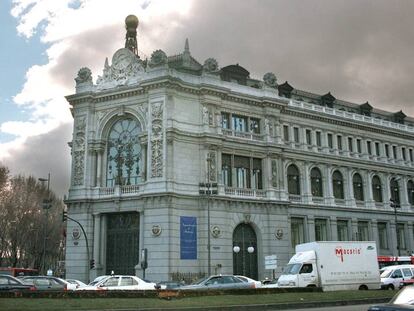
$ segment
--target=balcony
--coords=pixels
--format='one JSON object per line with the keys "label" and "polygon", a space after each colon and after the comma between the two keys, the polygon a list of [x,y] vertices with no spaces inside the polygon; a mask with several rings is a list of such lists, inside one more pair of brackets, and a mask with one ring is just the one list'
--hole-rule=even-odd
{"label": "balcony", "polygon": [[233,137],[249,140],[260,141],[264,141],[264,136],[261,134],[251,133],[247,132],[233,131],[235,130],[225,129],[223,127],[222,131],[223,135]]}
{"label": "balcony", "polygon": [[126,196],[138,194],[140,191],[140,186],[136,185],[125,185],[125,186],[105,187],[103,187],[99,188],[99,198],[109,197],[116,196]]}
{"label": "balcony", "polygon": [[225,195],[227,195],[239,197],[260,198],[266,198],[266,191],[264,190],[258,189],[238,188],[229,187],[225,187],[224,189]]}

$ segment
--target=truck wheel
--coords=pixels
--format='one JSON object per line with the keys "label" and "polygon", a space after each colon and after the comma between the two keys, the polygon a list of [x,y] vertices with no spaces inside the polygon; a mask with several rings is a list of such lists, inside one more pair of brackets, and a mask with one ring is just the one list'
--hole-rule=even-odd
{"label": "truck wheel", "polygon": [[391,284],[390,283],[387,287],[388,290],[394,290],[394,286]]}
{"label": "truck wheel", "polygon": [[365,285],[360,285],[359,288],[359,290],[368,290],[368,287]]}

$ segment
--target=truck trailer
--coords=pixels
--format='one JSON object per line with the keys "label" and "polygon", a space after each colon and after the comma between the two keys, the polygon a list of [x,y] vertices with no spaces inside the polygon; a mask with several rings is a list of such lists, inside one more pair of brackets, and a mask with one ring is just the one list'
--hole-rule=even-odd
{"label": "truck trailer", "polygon": [[295,249],[296,253],[290,260],[278,280],[278,287],[321,287],[323,291],[344,290],[353,290],[380,289],[380,277],[378,264],[376,242],[324,241],[307,243],[297,245]]}

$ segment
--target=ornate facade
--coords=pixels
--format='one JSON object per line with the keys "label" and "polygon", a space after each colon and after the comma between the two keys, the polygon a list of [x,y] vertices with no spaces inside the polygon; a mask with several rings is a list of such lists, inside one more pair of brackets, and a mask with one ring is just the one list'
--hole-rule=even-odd
{"label": "ornate facade", "polygon": [[[260,80],[250,78],[248,71],[237,64],[220,68],[215,59],[209,58],[202,65],[192,57],[186,40],[184,52],[170,57],[160,50],[155,51],[149,60],[142,60],[131,43],[115,52],[110,66],[106,59],[102,75],[93,84],[89,68],[82,68],[76,79],[76,94],[67,96],[74,119],[71,187],[66,201],[69,216],[82,224],[86,231],[90,249],[86,249],[84,237],[72,236],[70,232],[77,232],[77,224],[69,221],[67,225],[66,266],[67,276],[85,280],[113,271],[118,274],[142,274],[140,253],[143,248],[148,250],[147,278],[157,281],[191,277],[208,273],[210,264],[211,273],[230,273],[245,274],[261,279],[272,274],[264,265],[264,256],[276,254],[280,268],[288,261],[297,243],[319,240],[376,240],[380,255],[412,254],[414,247],[414,119],[407,117],[401,112],[394,113],[378,110],[367,104],[356,104],[337,99],[331,94],[319,95],[295,89],[287,83],[278,84],[274,73],[268,73]],[[94,259],[94,267],[90,268],[89,259]]]}

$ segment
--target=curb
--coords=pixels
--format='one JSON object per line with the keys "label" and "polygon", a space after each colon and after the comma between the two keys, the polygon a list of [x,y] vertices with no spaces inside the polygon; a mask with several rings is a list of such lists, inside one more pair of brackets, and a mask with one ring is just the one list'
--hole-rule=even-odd
{"label": "curb", "polygon": [[192,307],[168,308],[151,308],[129,309],[111,309],[89,310],[83,310],[86,311],[166,311],[164,310],[173,311],[235,311],[233,310],[249,311],[280,310],[284,310],[306,308],[326,307],[333,306],[361,305],[364,304],[376,304],[385,303],[389,302],[391,298],[368,298],[366,299],[360,299],[341,301],[324,301],[306,302],[284,303],[267,304],[245,305],[216,306],[212,307]]}

